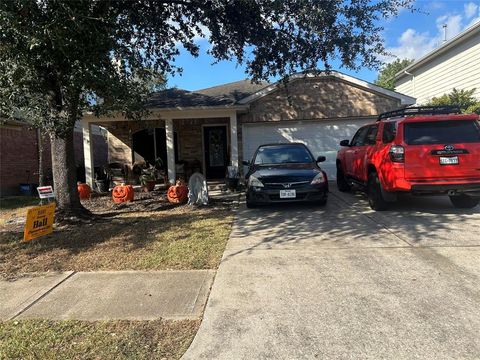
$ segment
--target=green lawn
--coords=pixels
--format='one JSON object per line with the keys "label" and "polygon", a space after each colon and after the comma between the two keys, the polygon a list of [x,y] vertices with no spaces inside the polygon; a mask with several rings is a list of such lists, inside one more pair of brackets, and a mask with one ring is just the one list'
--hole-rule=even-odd
{"label": "green lawn", "polygon": [[163,320],[149,321],[112,321],[96,322],[74,321],[27,320],[25,321],[14,321],[0,322],[0,359],[148,359],[179,359],[189,346],[200,324],[200,320],[167,321]]}

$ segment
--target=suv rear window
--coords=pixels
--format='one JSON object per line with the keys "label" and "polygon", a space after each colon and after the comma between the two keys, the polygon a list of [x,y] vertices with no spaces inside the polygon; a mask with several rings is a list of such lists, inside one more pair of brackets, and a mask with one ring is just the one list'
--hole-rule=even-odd
{"label": "suv rear window", "polygon": [[477,121],[471,120],[449,120],[451,121],[419,122],[406,123],[404,126],[404,138],[406,143],[410,145],[446,144],[480,142],[480,126]]}

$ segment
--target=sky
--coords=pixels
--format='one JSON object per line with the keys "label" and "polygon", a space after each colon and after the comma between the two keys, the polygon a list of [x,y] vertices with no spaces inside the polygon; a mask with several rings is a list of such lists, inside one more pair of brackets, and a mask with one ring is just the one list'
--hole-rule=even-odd
{"label": "sky", "polygon": [[[480,0],[467,1],[457,0],[434,1],[430,0],[417,0],[413,6],[420,11],[413,13],[407,10],[402,10],[398,17],[383,21],[385,45],[388,51],[400,58],[418,59],[442,44],[444,37],[443,25],[447,24],[447,41],[476,22],[480,20]],[[196,90],[235,81],[246,79],[245,68],[238,65],[233,61],[222,61],[214,65],[214,59],[207,52],[209,44],[207,39],[198,38],[197,42],[202,50],[196,59],[183,49],[176,61],[176,65],[183,68],[183,74],[172,76],[168,79],[168,87],[176,87],[188,90]],[[378,71],[363,68],[357,72],[340,67],[340,62],[334,62],[331,68],[367,81],[372,82],[376,79]],[[387,62],[394,61],[394,57],[383,60]]]}

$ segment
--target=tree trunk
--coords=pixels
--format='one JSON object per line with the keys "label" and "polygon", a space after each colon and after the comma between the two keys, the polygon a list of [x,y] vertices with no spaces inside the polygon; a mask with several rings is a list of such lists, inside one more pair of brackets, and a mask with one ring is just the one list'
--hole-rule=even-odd
{"label": "tree trunk", "polygon": [[60,137],[53,134],[50,137],[51,141],[52,163],[55,195],[57,203],[57,210],[60,216],[59,219],[61,222],[63,217],[83,217],[90,214],[82,205],[79,198],[76,181],[76,172],[74,152],[74,130],[72,127]]}
{"label": "tree trunk", "polygon": [[44,165],[44,145],[43,136],[40,129],[37,129],[37,137],[38,159],[38,182],[39,186],[43,186],[45,184]]}

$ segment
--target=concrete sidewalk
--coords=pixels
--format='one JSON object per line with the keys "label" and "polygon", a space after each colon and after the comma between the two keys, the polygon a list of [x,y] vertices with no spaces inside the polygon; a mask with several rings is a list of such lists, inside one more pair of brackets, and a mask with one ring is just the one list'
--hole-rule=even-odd
{"label": "concrete sidewalk", "polygon": [[196,319],[201,317],[215,273],[213,270],[193,270],[191,271],[112,271],[90,272],[70,272],[46,274],[24,277],[12,281],[0,280],[0,320],[17,319],[42,318],[60,320],[68,319],[87,320],[151,320],[160,318],[169,319]]}

